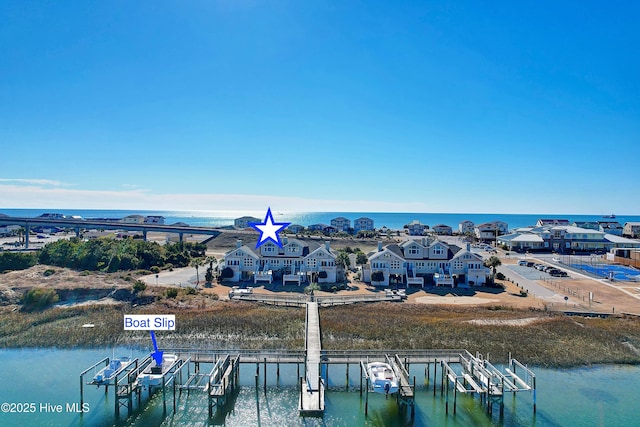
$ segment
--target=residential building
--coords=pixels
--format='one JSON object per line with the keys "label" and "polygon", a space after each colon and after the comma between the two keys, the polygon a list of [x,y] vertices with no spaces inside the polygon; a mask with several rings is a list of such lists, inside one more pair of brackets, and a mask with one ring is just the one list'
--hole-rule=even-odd
{"label": "residential building", "polygon": [[570,225],[570,223],[568,219],[538,219],[536,226],[540,227],[545,226],[561,225],[566,226]]}
{"label": "residential building", "polygon": [[307,227],[308,230],[311,231],[323,231],[329,225],[321,223],[316,223],[318,224],[312,224]]}
{"label": "residential building", "polygon": [[520,251],[552,251],[560,253],[578,253],[605,252],[617,247],[640,247],[640,242],[597,230],[587,229],[571,226],[545,226],[541,227],[528,227],[516,229],[510,234],[498,236],[498,244],[507,246],[509,250]]}
{"label": "residential building", "polygon": [[362,217],[354,220],[354,232],[374,230],[374,221],[371,219],[366,217]]}
{"label": "residential building", "polygon": [[141,215],[137,215],[133,214],[135,215],[130,215],[125,217],[120,220],[120,222],[128,224],[142,224],[144,223],[144,219],[145,217]]}
{"label": "residential building", "polygon": [[288,232],[296,234],[301,233],[305,230],[305,227],[301,225],[296,224],[292,224],[285,228],[285,230]]}
{"label": "residential building", "polygon": [[426,225],[421,224],[419,220],[413,220],[413,221],[405,225],[404,227],[410,235],[415,236],[421,236],[425,234],[425,232],[430,228]]}
{"label": "residential building", "polygon": [[570,224],[574,226],[587,229],[599,230],[599,225],[597,221],[577,221]]}
{"label": "residential building", "polygon": [[632,238],[636,238],[640,237],[640,222],[626,222],[623,229],[623,236],[626,237]]}
{"label": "residential building", "polygon": [[162,216],[158,216],[150,215],[151,216],[146,216],[144,219],[144,223],[147,224],[154,224],[163,225],[166,219]]}
{"label": "residential building", "polygon": [[246,228],[250,228],[250,223],[261,223],[262,221],[261,219],[250,216],[244,216],[234,220],[234,227],[243,229]]}
{"label": "residential building", "polygon": [[443,224],[439,224],[434,226],[433,225],[432,229],[436,234],[441,235],[452,235],[452,229],[450,226]]}
{"label": "residential building", "polygon": [[474,231],[476,238],[482,241],[495,241],[497,237],[500,233],[500,229],[498,225],[494,222],[489,222],[481,224],[475,226]]}
{"label": "residential building", "polygon": [[615,221],[598,221],[599,226],[599,230],[605,233],[611,234],[619,236],[622,236],[624,228],[619,222]]}
{"label": "residential building", "polygon": [[469,233],[473,234],[474,232],[475,225],[472,221],[468,220],[463,220],[465,221],[460,222],[458,226],[458,231],[460,235],[465,235],[465,234]]}
{"label": "residential building", "polygon": [[330,222],[331,226],[336,228],[338,230],[336,231],[344,232],[348,232],[351,227],[351,221],[348,219],[344,217],[338,217],[337,218],[333,218]]}
{"label": "residential building", "polygon": [[271,283],[276,278],[282,278],[283,283],[291,282],[299,284],[309,281],[316,281],[320,283],[334,283],[337,279],[337,267],[335,261],[337,254],[330,246],[329,241],[320,246],[314,242],[306,242],[296,239],[290,239],[282,237],[282,248],[271,242],[266,242],[256,249],[243,245],[242,241],[238,241],[235,249],[227,252],[224,259],[224,267],[229,267],[234,274],[230,281],[250,280],[254,282],[267,281]]}
{"label": "residential building", "polygon": [[[471,252],[469,243],[464,250],[454,245],[448,245],[440,240],[425,238],[420,239],[408,240],[398,244],[391,244],[383,247],[381,242],[378,243],[378,250],[368,255],[368,264],[363,267],[363,281],[371,283],[375,286],[387,286],[393,281],[397,283],[405,283],[409,286],[414,285],[424,286],[426,284],[438,286],[449,286],[462,285],[479,286],[485,284],[491,272],[489,268],[484,267],[482,257]],[[375,277],[382,280],[373,280]]]}

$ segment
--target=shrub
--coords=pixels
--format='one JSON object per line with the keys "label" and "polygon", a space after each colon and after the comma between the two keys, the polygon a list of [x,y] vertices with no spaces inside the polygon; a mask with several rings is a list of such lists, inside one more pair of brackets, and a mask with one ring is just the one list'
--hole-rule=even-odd
{"label": "shrub", "polygon": [[55,274],[55,270],[51,269],[47,269],[43,272],[43,276],[48,277],[54,274]]}
{"label": "shrub", "polygon": [[59,301],[59,297],[55,290],[51,289],[41,288],[33,288],[26,293],[23,298],[23,310],[36,310],[43,309]]}
{"label": "shrub", "polygon": [[147,287],[146,283],[140,280],[136,280],[136,281],[133,286],[133,289],[134,293],[139,293],[144,291]]}
{"label": "shrub", "polygon": [[186,294],[189,295],[195,295],[197,292],[195,288],[191,287],[187,287],[185,291]]}
{"label": "shrub", "polygon": [[384,273],[381,271],[377,270],[377,271],[372,272],[371,277],[371,281],[374,282],[380,282],[384,281]]}
{"label": "shrub", "polygon": [[220,276],[221,276],[222,279],[226,279],[231,278],[234,276],[234,272],[233,271],[230,267],[225,267],[221,272]]}
{"label": "shrub", "polygon": [[169,288],[171,289],[167,289],[166,294],[167,298],[176,298],[178,294],[178,289],[176,288]]}
{"label": "shrub", "polygon": [[151,272],[155,274],[157,274],[161,271],[160,267],[156,266],[152,266],[150,269]]}
{"label": "shrub", "polygon": [[31,267],[37,263],[37,254],[32,253],[4,252],[0,254],[0,271],[6,271],[23,270]]}

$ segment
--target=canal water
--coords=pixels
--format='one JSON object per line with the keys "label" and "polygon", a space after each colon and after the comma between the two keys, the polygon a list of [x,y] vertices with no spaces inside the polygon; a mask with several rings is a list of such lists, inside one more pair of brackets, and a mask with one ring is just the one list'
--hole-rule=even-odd
{"label": "canal water", "polygon": [[103,388],[84,386],[85,413],[81,414],[79,386],[79,373],[106,356],[121,355],[143,356],[142,352],[124,349],[102,350],[13,349],[0,351],[0,426],[205,426],[214,425],[237,426],[533,426],[619,426],[638,425],[640,418],[637,387],[640,382],[640,366],[602,366],[561,370],[540,368],[533,368],[537,382],[537,413],[533,413],[533,395],[529,392],[505,396],[504,416],[495,405],[492,415],[487,414],[479,398],[457,394],[457,412],[453,415],[453,391],[449,395],[449,414],[445,414],[445,396],[440,394],[439,371],[435,397],[432,384],[425,379],[424,365],[411,365],[410,374],[416,378],[416,412],[412,422],[409,413],[400,409],[394,398],[385,399],[384,395],[370,393],[366,417],[364,396],[360,396],[360,370],[358,365],[350,365],[348,384],[345,365],[331,365],[329,369],[328,390],[326,394],[326,412],[323,418],[302,418],[298,416],[297,365],[280,364],[280,377],[276,376],[276,365],[267,365],[267,389],[263,388],[264,366],[260,365],[258,388],[255,381],[256,365],[244,364],[240,366],[240,386],[232,402],[214,419],[208,420],[207,397],[201,392],[183,393],[176,403],[177,412],[173,413],[172,393],[167,391],[167,417],[163,416],[162,392],[158,392],[149,397],[144,393],[141,408],[134,408],[134,414],[127,418],[124,408],[119,420],[115,417],[113,389],[106,396]]}

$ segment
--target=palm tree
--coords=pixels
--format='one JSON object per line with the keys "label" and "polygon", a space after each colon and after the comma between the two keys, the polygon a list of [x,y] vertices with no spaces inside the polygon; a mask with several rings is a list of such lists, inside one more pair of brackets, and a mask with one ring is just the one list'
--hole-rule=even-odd
{"label": "palm tree", "polygon": [[196,258],[194,258],[193,260],[192,258],[190,265],[196,269],[196,274],[197,278],[196,287],[198,286],[199,282],[199,267],[202,266],[202,262],[200,259]]}
{"label": "palm tree", "polygon": [[492,269],[492,283],[495,283],[495,276],[497,271],[497,267],[501,265],[502,265],[502,263],[500,259],[496,256],[492,256],[484,262],[484,266]]}

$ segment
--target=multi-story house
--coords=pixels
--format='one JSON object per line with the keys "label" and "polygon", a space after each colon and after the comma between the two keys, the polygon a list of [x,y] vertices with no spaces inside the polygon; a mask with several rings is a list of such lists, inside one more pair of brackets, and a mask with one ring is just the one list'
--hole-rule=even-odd
{"label": "multi-story house", "polygon": [[234,220],[234,226],[237,228],[242,228],[240,229],[248,228],[250,227],[249,223],[261,223],[262,221],[261,219],[249,216],[244,216]]}
{"label": "multi-story house", "polygon": [[420,236],[424,235],[425,231],[427,231],[429,227],[427,225],[421,224],[419,220],[413,220],[413,221],[405,225],[404,227],[410,235],[415,236]]}
{"label": "multi-story house", "polygon": [[354,232],[356,233],[360,231],[367,231],[374,230],[374,221],[371,219],[366,217],[362,217],[354,220],[354,226],[353,224]]}
{"label": "multi-story house", "polygon": [[626,222],[623,229],[623,236],[630,238],[636,238],[640,237],[640,222]]}
{"label": "multi-story house", "polygon": [[464,235],[468,233],[469,233],[473,234],[474,232],[475,225],[472,221],[466,220],[463,221],[458,224],[458,231],[460,235]]}
{"label": "multi-story house", "polygon": [[375,286],[388,286],[391,280],[409,285],[419,285],[432,284],[436,286],[443,286],[468,285],[477,286],[485,284],[490,274],[490,270],[484,266],[482,258],[470,251],[470,244],[464,250],[454,245],[448,245],[441,241],[425,238],[418,240],[408,240],[398,245],[393,244],[382,247],[382,242],[378,243],[378,250],[368,255],[368,264],[363,267],[363,280],[371,283]]}
{"label": "multi-story house", "polygon": [[598,221],[599,226],[599,230],[605,233],[621,236],[623,235],[624,228],[619,222],[615,221]]}
{"label": "multi-story house", "polygon": [[288,232],[296,234],[301,233],[305,230],[305,227],[301,225],[296,224],[292,224],[288,226],[287,226],[285,230]]}
{"label": "multi-story house", "polygon": [[330,224],[330,225],[334,227],[339,231],[344,232],[348,232],[351,227],[351,221],[348,219],[344,217],[339,217],[331,219]]}
{"label": "multi-story house", "polygon": [[299,284],[309,281],[316,281],[320,283],[334,283],[337,279],[337,267],[335,261],[337,253],[330,248],[329,241],[322,245],[282,237],[282,248],[271,242],[266,242],[256,249],[251,248],[238,240],[235,249],[227,252],[224,259],[224,267],[229,267],[234,273],[230,281],[251,280],[255,283],[265,281],[272,283],[275,275],[282,276],[283,283],[292,282]]}
{"label": "multi-story house", "polygon": [[129,215],[121,219],[120,222],[128,224],[143,224],[145,216],[133,214],[135,215]]}
{"label": "multi-story house", "polygon": [[450,226],[443,224],[438,224],[434,226],[433,225],[432,229],[436,234],[441,235],[452,235],[452,229]]}

